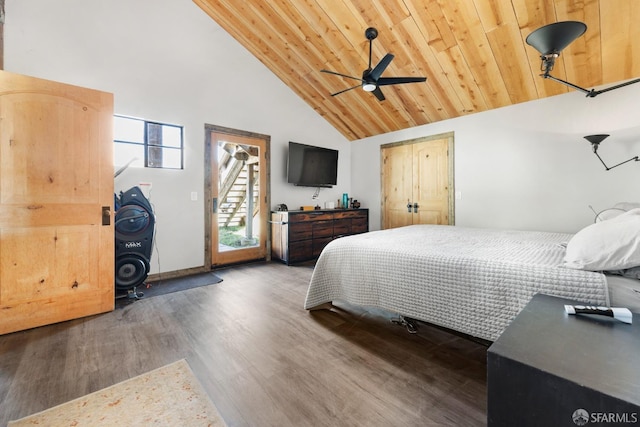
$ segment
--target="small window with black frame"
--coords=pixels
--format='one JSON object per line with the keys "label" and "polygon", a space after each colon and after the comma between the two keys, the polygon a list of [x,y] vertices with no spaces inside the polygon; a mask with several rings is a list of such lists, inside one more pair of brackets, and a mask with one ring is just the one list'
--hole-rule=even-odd
{"label": "small window with black frame", "polygon": [[114,115],[114,166],[119,167],[123,166],[178,169],[184,169],[183,152],[183,127],[178,125],[157,122],[124,116]]}

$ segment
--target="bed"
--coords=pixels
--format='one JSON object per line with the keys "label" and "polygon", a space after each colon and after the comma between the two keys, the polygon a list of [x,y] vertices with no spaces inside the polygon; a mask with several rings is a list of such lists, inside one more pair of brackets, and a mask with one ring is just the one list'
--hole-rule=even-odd
{"label": "bed", "polygon": [[[604,274],[583,262],[585,256],[593,265],[593,250],[593,236],[588,236],[586,245],[578,245],[583,230],[575,235],[560,233],[485,229],[435,225],[413,225],[340,238],[333,241],[323,250],[314,269],[304,305],[305,309],[327,308],[334,301],[382,309],[406,317],[430,323],[474,337],[494,341],[536,292],[548,294],[600,305],[626,306],[640,313],[640,280],[622,276],[639,259],[625,259],[625,263],[614,264],[616,275]],[[636,234],[640,236],[640,208],[633,218]],[[611,218],[611,224],[619,220]]]}

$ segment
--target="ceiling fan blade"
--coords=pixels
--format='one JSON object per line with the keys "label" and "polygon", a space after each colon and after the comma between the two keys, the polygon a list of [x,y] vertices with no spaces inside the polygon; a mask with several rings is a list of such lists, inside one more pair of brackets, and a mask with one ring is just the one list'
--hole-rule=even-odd
{"label": "ceiling fan blade", "polygon": [[350,90],[361,87],[363,85],[357,85],[352,87],[351,87],[335,93],[331,94],[331,96],[335,96]]}
{"label": "ceiling fan blade", "polygon": [[356,80],[360,81],[364,81],[360,78],[358,78],[335,72],[333,71],[322,69],[321,72],[327,73],[339,76]]}
{"label": "ceiling fan blade", "polygon": [[382,78],[378,79],[377,84],[379,86],[388,85],[392,85],[410,83],[424,82],[428,78],[424,77],[390,77],[388,78]]}
{"label": "ceiling fan blade", "polygon": [[393,59],[394,55],[390,53],[387,53],[377,65],[373,69],[369,74],[369,77],[376,81],[380,78],[381,75]]}
{"label": "ceiling fan blade", "polygon": [[379,101],[383,101],[386,99],[384,95],[379,87],[375,87],[377,88],[373,91],[372,92],[376,97]]}

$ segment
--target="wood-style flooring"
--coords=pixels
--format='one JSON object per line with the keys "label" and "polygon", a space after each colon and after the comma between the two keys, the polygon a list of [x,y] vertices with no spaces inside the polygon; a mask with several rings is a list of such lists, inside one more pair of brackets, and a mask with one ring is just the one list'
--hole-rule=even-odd
{"label": "wood-style flooring", "polygon": [[183,358],[187,361],[229,426],[486,426],[486,346],[421,323],[416,334],[409,334],[406,329],[390,322],[393,314],[341,304],[331,311],[308,312],[302,308],[312,270],[309,266],[290,267],[274,262],[235,267],[215,271],[225,280],[221,283],[141,300],[110,313],[0,336],[0,427],[7,422],[73,399]]}

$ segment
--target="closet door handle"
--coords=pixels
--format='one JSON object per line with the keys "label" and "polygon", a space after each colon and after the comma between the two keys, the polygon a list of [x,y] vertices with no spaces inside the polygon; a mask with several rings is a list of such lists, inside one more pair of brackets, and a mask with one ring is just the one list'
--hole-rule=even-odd
{"label": "closet door handle", "polygon": [[411,213],[412,206],[410,202],[408,202],[407,206],[406,206],[408,210],[408,213]]}
{"label": "closet door handle", "polygon": [[413,204],[414,213],[417,213],[418,211],[419,206],[417,202]]}

